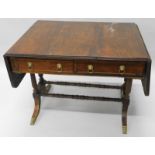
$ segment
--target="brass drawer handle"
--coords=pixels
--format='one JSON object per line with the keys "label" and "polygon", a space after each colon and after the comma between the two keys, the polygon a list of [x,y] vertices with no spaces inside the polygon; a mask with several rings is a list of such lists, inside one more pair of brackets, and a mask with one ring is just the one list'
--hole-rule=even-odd
{"label": "brass drawer handle", "polygon": [[125,67],[126,66],[123,65],[119,66],[119,73],[123,74],[124,72],[125,74]]}
{"label": "brass drawer handle", "polygon": [[32,69],[32,62],[29,62],[27,63],[28,69]]}
{"label": "brass drawer handle", "polygon": [[93,65],[88,65],[88,71],[89,73],[93,73],[94,68]]}
{"label": "brass drawer handle", "polygon": [[62,72],[62,64],[58,63],[57,66],[57,70],[58,72]]}

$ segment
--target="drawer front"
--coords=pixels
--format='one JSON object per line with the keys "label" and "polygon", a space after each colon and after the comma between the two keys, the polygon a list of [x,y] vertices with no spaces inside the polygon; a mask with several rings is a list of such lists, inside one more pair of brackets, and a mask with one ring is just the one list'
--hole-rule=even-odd
{"label": "drawer front", "polygon": [[76,62],[76,72],[79,74],[94,74],[99,75],[97,74],[110,75],[116,75],[121,76],[125,75],[134,76],[142,76],[144,74],[145,64],[146,63],[140,62],[127,62],[129,63],[123,62],[118,62],[100,61],[93,62],[89,61],[80,61]]}
{"label": "drawer front", "polygon": [[32,59],[22,58],[12,58],[11,61],[12,69],[14,72],[23,73],[48,73],[46,74],[55,73],[61,74],[65,73],[68,74],[73,73],[73,63],[72,61],[68,61],[48,60]]}

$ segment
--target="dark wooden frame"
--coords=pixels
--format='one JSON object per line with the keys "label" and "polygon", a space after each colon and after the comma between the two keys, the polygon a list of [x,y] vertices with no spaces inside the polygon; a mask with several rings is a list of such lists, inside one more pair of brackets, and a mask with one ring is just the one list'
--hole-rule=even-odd
{"label": "dark wooden frame", "polygon": [[[126,75],[128,74],[123,74],[113,75],[107,74],[107,75],[103,73],[101,74],[97,74],[93,73],[93,74],[86,73],[81,75],[86,75],[93,76],[95,75],[100,76],[104,76],[121,77],[125,79],[123,85],[121,86],[113,86],[92,84],[82,83],[76,83],[47,81],[43,78],[43,74],[38,73],[36,74],[39,74],[40,80],[38,84],[35,77],[35,73],[30,73],[31,77],[32,85],[34,89],[33,95],[35,102],[35,106],[33,114],[31,121],[31,125],[34,124],[38,116],[40,109],[41,100],[41,96],[54,97],[64,98],[81,99],[90,100],[107,101],[122,102],[122,130],[125,135],[127,132],[127,114],[129,103],[129,95],[131,90],[132,80],[135,79],[141,79],[144,91],[144,93],[147,97],[149,95],[150,85],[151,64],[151,59],[146,59],[148,60],[143,60],[145,63],[145,70],[144,75],[138,76],[140,75],[130,76]],[[88,87],[107,88],[116,89],[120,89],[122,94],[122,98],[111,98],[105,97],[87,96],[76,95],[56,94],[50,94],[48,93],[51,84],[68,85],[81,86]],[[10,57],[6,54],[4,57],[8,71],[12,86],[14,87],[18,87],[18,86],[24,77],[26,73],[21,73],[13,72],[12,69],[10,61]],[[67,58],[66,59],[63,57],[63,58],[59,59],[61,58],[53,59],[55,60],[72,60]],[[42,58],[42,60],[46,58],[44,57],[38,57],[40,58],[35,58],[33,59],[38,59]],[[136,60],[132,60],[132,62],[136,62],[138,61],[142,62],[138,59]],[[120,62],[121,60],[122,59],[117,59],[116,61]],[[107,61],[114,61],[113,59],[112,59]],[[73,59],[73,62],[78,61]],[[21,57],[26,59],[28,57]],[[62,74],[60,73],[60,75],[64,75]],[[73,75],[77,75],[75,74],[77,73],[73,74]],[[77,74],[78,75],[80,75],[81,74]],[[49,84],[48,85],[48,86],[45,85]],[[32,58],[34,57],[29,57]]]}
{"label": "dark wooden frame", "polygon": [[[122,86],[106,85],[97,84],[83,83],[69,82],[51,81],[47,81],[43,78],[43,74],[39,74],[39,82],[37,83],[35,74],[30,74],[32,84],[34,91],[33,90],[33,95],[35,103],[34,111],[31,120],[31,125],[34,125],[38,116],[40,111],[41,97],[41,96],[52,97],[66,98],[88,100],[106,101],[121,102],[122,102],[122,131],[125,135],[127,132],[127,114],[129,102],[129,96],[131,89],[132,83],[132,79],[130,78],[125,78],[124,83]],[[61,94],[48,93],[50,89],[51,85],[51,84],[62,85],[72,86],[89,87],[101,88],[112,89],[120,89],[121,91],[121,98],[102,97],[92,96],[75,95]]]}

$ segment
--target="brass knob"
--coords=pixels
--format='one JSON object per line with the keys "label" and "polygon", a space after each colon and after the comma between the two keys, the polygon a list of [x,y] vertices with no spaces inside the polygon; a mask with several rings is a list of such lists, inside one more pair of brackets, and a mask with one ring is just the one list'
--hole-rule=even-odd
{"label": "brass knob", "polygon": [[32,62],[28,62],[27,65],[29,69],[32,69]]}
{"label": "brass knob", "polygon": [[58,63],[57,66],[57,70],[58,72],[62,72],[62,64]]}
{"label": "brass knob", "polygon": [[125,73],[125,67],[126,66],[122,65],[120,66],[119,67],[119,73],[122,73],[120,74]]}
{"label": "brass knob", "polygon": [[89,73],[93,73],[93,69],[94,69],[93,65],[88,65],[88,71]]}

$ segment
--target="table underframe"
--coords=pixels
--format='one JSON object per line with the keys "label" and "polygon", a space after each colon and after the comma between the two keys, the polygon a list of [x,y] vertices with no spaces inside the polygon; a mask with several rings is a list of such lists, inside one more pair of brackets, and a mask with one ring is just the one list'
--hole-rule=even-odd
{"label": "table underframe", "polygon": [[[33,95],[35,104],[34,109],[34,111],[31,120],[31,125],[34,125],[39,114],[40,110],[41,100],[41,96],[51,97],[66,98],[77,99],[88,100],[107,101],[121,102],[122,104],[122,133],[125,134],[127,133],[127,114],[128,108],[130,101],[129,97],[131,90],[132,82],[132,78],[124,78],[124,82],[121,86],[111,85],[96,84],[84,83],[70,82],[52,81],[46,81],[43,76],[43,74],[39,74],[39,81],[37,84],[36,75],[34,74],[30,74],[33,90]],[[121,90],[121,98],[104,97],[94,96],[76,95],[63,94],[49,93],[49,91],[51,87],[52,84],[59,85],[75,86],[84,87],[105,88],[103,89],[117,89]]]}

